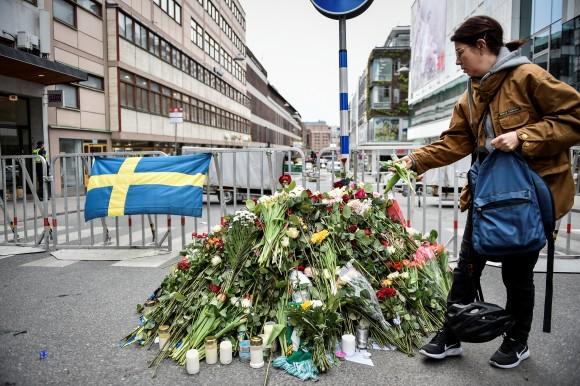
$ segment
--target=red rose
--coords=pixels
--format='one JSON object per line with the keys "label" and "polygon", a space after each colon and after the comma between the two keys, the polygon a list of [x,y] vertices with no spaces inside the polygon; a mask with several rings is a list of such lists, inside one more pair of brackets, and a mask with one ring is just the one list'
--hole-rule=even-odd
{"label": "red rose", "polygon": [[308,197],[308,198],[312,198],[313,195],[310,189],[303,190],[306,192],[306,193]]}
{"label": "red rose", "polygon": [[396,289],[388,287],[387,288],[383,288],[377,291],[376,294],[377,298],[380,300],[381,300],[387,297],[392,297],[396,296],[397,292]]}
{"label": "red rose", "polygon": [[290,175],[288,174],[283,174],[283,175],[279,177],[279,182],[282,186],[289,185],[292,181],[292,179]]}
{"label": "red rose", "polygon": [[304,266],[300,265],[296,267],[296,271],[297,270],[301,272],[304,272],[305,268]]}
{"label": "red rose", "polygon": [[404,216],[400,207],[397,201],[392,199],[391,204],[391,205],[387,207],[387,213],[389,217],[392,221],[397,222],[403,225],[406,225],[406,222]]}
{"label": "red rose", "polygon": [[331,213],[333,210],[333,206],[331,205],[329,206],[327,206],[326,209],[328,213]]}
{"label": "red rose", "polygon": [[392,266],[395,270],[400,271],[402,268],[402,263],[400,262],[394,262],[393,261]]}
{"label": "red rose", "polygon": [[223,227],[227,227],[229,223],[228,224],[228,220],[224,217],[221,217],[220,221],[220,225]]}
{"label": "red rose", "polygon": [[177,267],[180,270],[185,270],[189,269],[190,265],[189,261],[187,257],[184,257],[178,262]]}
{"label": "red rose", "polygon": [[372,231],[368,228],[367,227],[364,231],[364,232],[366,236],[370,236],[372,235]]}
{"label": "red rose", "polygon": [[360,188],[354,195],[355,198],[358,199],[362,199],[366,198],[366,193],[364,189],[362,188]]}
{"label": "red rose", "polygon": [[221,288],[220,286],[212,283],[211,282],[208,286],[209,290],[214,293],[216,293],[216,294],[220,292]]}
{"label": "red rose", "polygon": [[382,245],[385,247],[391,246],[390,245],[390,244],[388,240],[382,239],[384,240],[381,240]]}
{"label": "red rose", "polygon": [[341,188],[345,185],[343,180],[336,180],[338,181],[334,182],[333,187],[336,188]]}
{"label": "red rose", "polygon": [[350,233],[355,233],[358,228],[359,227],[355,224],[352,224],[347,227],[347,231]]}
{"label": "red rose", "polygon": [[347,194],[345,193],[342,197],[342,201],[346,203],[350,200],[350,198],[349,194]]}

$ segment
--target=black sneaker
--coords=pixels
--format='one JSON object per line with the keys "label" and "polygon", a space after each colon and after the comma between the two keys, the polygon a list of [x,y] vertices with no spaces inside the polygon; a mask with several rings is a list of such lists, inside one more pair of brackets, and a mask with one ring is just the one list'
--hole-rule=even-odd
{"label": "black sneaker", "polygon": [[419,351],[422,354],[430,358],[437,359],[442,359],[449,356],[458,356],[463,354],[463,350],[460,342],[447,328],[443,328],[433,337],[431,341],[423,346]]}
{"label": "black sneaker", "polygon": [[492,366],[505,369],[517,367],[523,360],[528,359],[530,355],[528,346],[513,339],[508,337],[506,337],[500,347],[492,356],[489,362]]}

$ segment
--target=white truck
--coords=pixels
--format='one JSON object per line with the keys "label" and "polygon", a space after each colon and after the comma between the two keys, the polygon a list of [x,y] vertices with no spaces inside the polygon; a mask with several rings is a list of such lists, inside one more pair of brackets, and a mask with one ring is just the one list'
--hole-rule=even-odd
{"label": "white truck", "polygon": [[[287,152],[272,150],[270,161],[264,151],[244,151],[244,149],[228,149],[232,151],[216,152],[212,158],[209,169],[209,193],[220,197],[220,182],[218,172],[216,168],[216,157],[222,177],[221,183],[223,187],[224,201],[228,205],[234,203],[234,197],[239,202],[243,202],[249,198],[257,198],[263,195],[270,195],[280,187],[278,179],[283,173],[283,166],[287,158]],[[199,153],[201,148],[182,147],[182,155]]]}

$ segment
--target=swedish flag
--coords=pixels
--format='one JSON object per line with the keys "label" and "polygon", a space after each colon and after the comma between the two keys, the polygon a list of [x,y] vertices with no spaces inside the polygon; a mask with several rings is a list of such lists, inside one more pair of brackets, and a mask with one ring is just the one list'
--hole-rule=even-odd
{"label": "swedish flag", "polygon": [[184,156],[152,157],[110,158],[97,157],[92,167],[91,176],[88,184],[85,205],[85,221],[100,217],[129,215],[134,214],[168,214],[201,217],[203,187],[211,158],[211,154],[196,154]]}

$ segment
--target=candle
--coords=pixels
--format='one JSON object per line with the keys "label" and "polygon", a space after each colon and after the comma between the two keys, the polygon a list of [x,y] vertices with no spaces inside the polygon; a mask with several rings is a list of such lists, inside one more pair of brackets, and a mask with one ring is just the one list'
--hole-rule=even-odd
{"label": "candle", "polygon": [[199,355],[197,350],[195,349],[191,349],[186,352],[186,370],[188,374],[196,374],[198,373],[200,368],[199,363]]}
{"label": "candle", "polygon": [[217,363],[218,358],[217,345],[217,339],[213,336],[209,336],[205,338],[205,347],[206,363],[210,365],[213,364]]}
{"label": "candle", "polygon": [[275,325],[275,322],[271,321],[267,322],[266,322],[264,326],[264,340],[263,342],[266,348],[267,346],[268,348],[272,346],[271,343],[269,346],[267,343],[269,340],[272,333],[273,329]]}
{"label": "candle", "polygon": [[220,363],[226,365],[226,364],[230,364],[232,361],[232,345],[231,341],[227,340],[225,340],[220,343],[219,352]]}
{"label": "candle", "polygon": [[262,338],[258,337],[252,337],[250,341],[250,366],[253,368],[260,368],[264,366],[263,355],[263,343]]}
{"label": "candle", "polygon": [[355,352],[355,348],[356,340],[354,335],[350,334],[346,334],[342,336],[342,351],[347,355],[345,356],[350,356],[354,354]]}
{"label": "candle", "polygon": [[356,337],[357,345],[359,349],[366,349],[367,347],[368,335],[369,331],[368,328],[365,328],[359,325],[356,330]]}
{"label": "candle", "polygon": [[169,327],[168,325],[161,325],[158,330],[159,344],[160,350],[166,351],[169,347],[169,342],[170,338]]}

